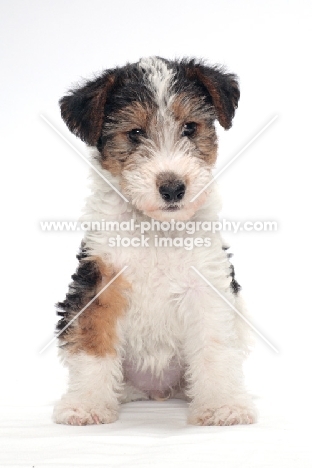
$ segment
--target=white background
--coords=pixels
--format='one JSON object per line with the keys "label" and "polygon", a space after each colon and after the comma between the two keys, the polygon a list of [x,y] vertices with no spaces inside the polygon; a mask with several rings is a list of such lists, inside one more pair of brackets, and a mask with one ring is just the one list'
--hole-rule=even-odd
{"label": "white background", "polygon": [[[65,372],[58,363],[54,344],[39,356],[39,351],[53,336],[56,319],[53,303],[64,298],[70,277],[76,267],[75,256],[81,239],[81,233],[43,233],[38,222],[45,220],[77,219],[87,194],[88,165],[40,118],[43,113],[82,153],[87,154],[85,146],[69,133],[60,117],[58,100],[72,84],[101,70],[137,60],[142,56],[157,55],[169,58],[192,56],[223,64],[240,77],[241,98],[232,129],[228,133],[219,127],[220,147],[218,165],[219,170],[276,114],[278,119],[219,177],[226,218],[236,220],[275,220],[279,224],[277,233],[242,233],[225,235],[235,255],[233,262],[255,325],[279,350],[278,355],[257,337],[255,350],[246,367],[249,385],[258,402],[260,413],[259,423],[251,428],[219,429],[217,433],[208,428],[187,429],[179,444],[190,446],[185,466],[264,466],[312,466],[312,459],[306,440],[310,420],[311,328],[311,188],[311,50],[311,8],[308,1],[202,0],[115,1],[1,0],[1,54],[1,247],[2,296],[1,319],[1,394],[4,414],[3,467],[18,463],[30,466],[96,464],[103,466],[142,466],[149,449],[139,450],[147,435],[153,446],[154,437],[177,437],[177,424],[184,428],[185,407],[149,406],[149,425],[144,426],[146,405],[136,403],[123,410],[124,426],[89,428],[64,428],[53,425],[50,419],[52,404],[65,388]],[[75,443],[66,451],[66,440],[77,435],[79,443],[93,444],[104,432],[116,436],[116,447],[105,453],[107,441],[92,450],[93,458],[74,457]],[[159,446],[164,459],[151,449],[149,463],[178,467],[180,449],[171,454],[169,445]],[[124,459],[118,447],[129,433],[139,448],[135,455],[124,449]],[[49,450],[49,433],[62,437],[64,450],[59,458],[57,448]],[[44,450],[38,442],[43,427],[46,432]],[[130,424],[139,417],[140,431],[136,432]],[[214,433],[220,443],[206,444]],[[160,421],[169,418],[171,410],[173,419],[159,428]],[[249,462],[243,456],[250,447]]]}

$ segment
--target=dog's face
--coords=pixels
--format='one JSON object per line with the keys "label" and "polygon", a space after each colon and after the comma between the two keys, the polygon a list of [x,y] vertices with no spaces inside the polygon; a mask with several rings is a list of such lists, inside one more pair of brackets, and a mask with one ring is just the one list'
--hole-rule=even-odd
{"label": "dog's face", "polygon": [[193,60],[171,61],[153,57],[131,65],[107,71],[100,77],[71,92],[60,100],[62,115],[70,130],[89,145],[97,147],[99,159],[103,168],[119,178],[122,192],[138,210],[155,219],[162,220],[189,220],[207,198],[209,191],[205,191],[193,201],[192,200],[210,181],[212,176],[211,172],[217,156],[217,139],[214,124],[216,118],[225,129],[230,128],[239,97],[238,86],[235,75],[227,74],[216,67],[208,67]]}

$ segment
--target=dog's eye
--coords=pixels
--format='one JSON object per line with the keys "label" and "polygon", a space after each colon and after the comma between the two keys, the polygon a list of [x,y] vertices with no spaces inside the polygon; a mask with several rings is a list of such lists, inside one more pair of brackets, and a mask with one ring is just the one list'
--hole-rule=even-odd
{"label": "dog's eye", "polygon": [[140,142],[140,138],[144,135],[144,131],[143,130],[139,128],[134,128],[136,129],[133,129],[128,132],[128,136],[131,141],[135,143],[139,143]]}
{"label": "dog's eye", "polygon": [[187,122],[186,124],[185,122],[182,132],[182,136],[185,136],[190,137],[194,135],[197,129],[197,124],[194,122]]}

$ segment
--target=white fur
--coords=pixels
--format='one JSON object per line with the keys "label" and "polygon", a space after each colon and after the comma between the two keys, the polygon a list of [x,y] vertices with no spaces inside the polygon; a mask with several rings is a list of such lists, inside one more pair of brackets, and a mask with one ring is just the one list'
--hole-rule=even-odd
{"label": "white fur", "polygon": [[122,183],[125,193],[130,199],[132,204],[139,210],[150,217],[162,220],[171,220],[173,216],[172,212],[166,212],[161,209],[165,206],[165,202],[161,198],[156,186],[156,178],[158,174],[166,172],[174,172],[177,178],[183,181],[188,179],[188,188],[185,196],[179,204],[181,206],[180,210],[175,213],[174,218],[177,220],[186,220],[190,219],[207,198],[209,191],[205,191],[193,202],[190,201],[197,195],[199,191],[211,181],[212,177],[211,169],[200,159],[192,156],[192,149],[190,143],[186,140],[180,140],[178,144],[174,144],[174,132],[169,124],[167,128],[168,137],[163,136],[162,140],[159,143],[159,149],[150,149],[151,158],[138,158],[137,168],[128,171],[124,171],[122,177]]}
{"label": "white fur", "polygon": [[173,74],[164,61],[156,57],[148,57],[140,60],[139,65],[141,68],[146,70],[146,77],[147,83],[149,87],[152,91],[156,97],[156,101],[159,107],[160,113],[164,112],[168,104],[168,100],[173,97],[170,94],[170,87],[173,83]]}
{"label": "white fur", "polygon": [[[199,277],[191,267],[195,267],[241,313],[245,313],[241,298],[231,291],[230,264],[225,251],[220,233],[209,233],[211,247],[198,247],[188,250],[182,247],[155,247],[155,234],[160,238],[206,238],[208,233],[202,230],[189,234],[179,231],[148,232],[149,247],[110,247],[110,238],[118,235],[124,238],[141,237],[140,229],[133,231],[87,231],[85,241],[90,254],[100,257],[104,263],[112,264],[116,273],[127,265],[124,275],[131,286],[129,305],[124,317],[118,320],[118,343],[115,356],[102,358],[89,356],[83,353],[71,355],[64,350],[65,361],[70,371],[69,391],[55,407],[54,416],[56,422],[74,424],[108,423],[117,419],[118,403],[153,397],[163,399],[169,396],[181,396],[181,391],[190,402],[189,423],[206,425],[225,425],[255,422],[255,411],[251,399],[244,388],[242,368],[242,361],[248,349],[248,330],[245,323],[222,298]],[[139,65],[145,69],[147,83],[154,94],[158,105],[157,118],[158,126],[154,140],[145,143],[144,152],[137,151],[135,165],[122,172],[120,177],[114,177],[92,158],[97,170],[130,200],[128,204],[95,171],[91,172],[92,192],[87,202],[82,221],[134,221],[135,225],[152,219],[167,220],[217,221],[220,203],[215,184],[211,184],[195,201],[191,202],[198,192],[212,180],[211,167],[201,159],[194,144],[188,138],[181,138],[181,129],[168,110],[168,103],[172,96],[173,75],[165,62],[156,58],[141,60]],[[160,173],[172,173],[187,186],[185,196],[177,204],[180,210],[172,212],[166,211],[166,203],[161,197],[155,182]],[[139,382],[133,382],[132,375],[137,375],[143,382],[147,375],[154,382],[150,392]],[[186,385],[176,386],[181,371]]]}
{"label": "white fur", "polygon": [[113,357],[109,356],[102,358],[88,355],[82,352],[74,355],[69,355],[61,351],[60,353],[69,369],[69,387],[68,391],[55,406],[53,416],[54,421],[57,423],[77,425],[110,423],[115,421],[118,417],[118,400],[122,392],[123,387],[122,383],[123,379],[120,356]]}
{"label": "white fur", "polygon": [[[118,401],[128,401],[147,398],[146,394],[129,383],[124,387],[122,395],[122,376],[121,363],[124,358],[141,372],[148,371],[160,378],[174,358],[186,373],[187,390],[185,395],[191,400],[189,422],[196,424],[226,424],[249,423],[255,421],[255,412],[251,399],[243,387],[242,362],[248,346],[248,331],[245,324],[236,314],[190,267],[195,266],[234,306],[244,313],[244,309],[240,298],[233,295],[230,288],[229,262],[223,249],[220,233],[210,234],[211,248],[195,248],[188,251],[182,248],[155,248],[152,243],[149,248],[112,248],[108,246],[108,237],[117,234],[113,232],[89,231],[85,237],[86,244],[93,254],[114,265],[117,272],[126,264],[128,268],[124,274],[132,286],[130,306],[124,319],[119,322],[122,350],[118,358],[99,358],[83,355],[65,357],[70,370],[69,390],[56,407],[54,417],[56,422],[74,424],[88,424],[96,422],[111,422],[117,418]],[[93,192],[87,202],[84,220],[113,220],[121,222],[133,218],[137,222],[149,219],[130,204],[122,200],[96,173],[91,172]],[[209,195],[205,203],[194,215],[191,221],[216,220],[220,205],[215,186],[211,184]],[[118,179],[100,169],[113,184],[118,185]],[[157,232],[158,236],[171,236],[182,235],[177,232]],[[188,237],[205,237],[207,233],[198,231]],[[118,232],[124,236],[136,236],[139,232]]]}

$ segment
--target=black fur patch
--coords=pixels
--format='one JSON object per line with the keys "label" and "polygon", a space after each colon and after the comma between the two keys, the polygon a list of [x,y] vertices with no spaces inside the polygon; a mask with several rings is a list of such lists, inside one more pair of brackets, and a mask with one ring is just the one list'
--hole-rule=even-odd
{"label": "black fur patch", "polygon": [[[58,334],[72,319],[92,298],[96,293],[96,287],[101,279],[101,274],[95,261],[93,260],[86,260],[88,253],[83,242],[79,253],[76,258],[80,261],[76,271],[71,277],[73,281],[69,286],[69,290],[64,301],[56,304],[57,309],[57,313],[61,318],[58,322],[56,328]],[[69,331],[71,326],[70,326],[64,331],[65,335]]]}
{"label": "black fur patch", "polygon": [[235,272],[234,267],[231,263],[230,267],[231,269],[230,276],[232,277],[231,286],[232,290],[234,294],[238,294],[238,293],[241,289],[241,285],[236,281],[235,276]]}
{"label": "black fur patch", "polygon": [[144,84],[144,72],[137,64],[129,64],[124,67],[115,70],[115,84],[113,90],[108,96],[105,106],[105,116],[107,117],[111,114],[119,111],[135,102],[145,103],[151,106],[154,104],[154,99],[151,90]]}
{"label": "black fur patch", "polygon": [[[110,137],[106,132],[103,124],[114,124],[114,114],[137,101],[145,104],[152,109],[155,105],[153,94],[145,80],[146,71],[138,62],[107,70],[95,79],[86,81],[83,85],[70,90],[68,94],[60,100],[61,112],[63,118],[71,131],[89,145],[97,147],[101,153],[105,145],[105,140]],[[202,60],[186,59],[171,61],[159,57],[173,72],[174,78],[172,88],[173,94],[185,93],[189,96],[200,97],[199,102],[203,108],[214,107],[216,117],[224,128],[230,128],[240,95],[236,76],[225,72],[222,67],[206,65]]]}
{"label": "black fur patch", "polygon": [[79,261],[83,259],[88,257],[88,250],[86,246],[84,241],[82,241],[81,244],[79,251],[79,252],[76,256],[76,257]]}
{"label": "black fur patch", "polygon": [[180,62],[185,68],[187,78],[201,86],[204,91],[210,98],[214,106],[217,118],[219,122],[226,130],[231,127],[240,96],[240,94],[237,75],[225,72],[223,67],[216,65],[213,66],[207,65],[202,61],[185,59]]}
{"label": "black fur patch", "polygon": [[[232,279],[230,286],[234,294],[238,294],[238,293],[241,289],[241,285],[236,281],[235,276],[235,270],[233,264],[230,263],[230,275]],[[229,249],[229,247],[227,246],[223,246],[222,249],[223,250],[225,251]],[[234,255],[231,253],[227,253],[227,258],[230,258]]]}

